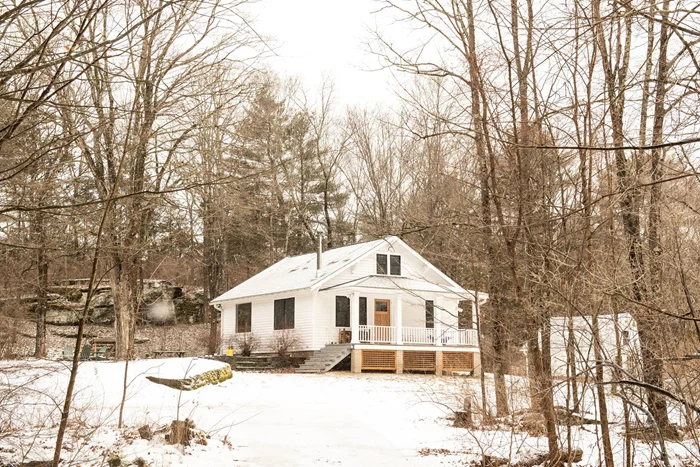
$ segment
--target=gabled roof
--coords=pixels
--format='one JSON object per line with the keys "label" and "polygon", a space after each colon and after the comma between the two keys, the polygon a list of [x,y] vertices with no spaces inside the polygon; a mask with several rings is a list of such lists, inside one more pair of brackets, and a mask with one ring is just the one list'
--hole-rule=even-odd
{"label": "gabled roof", "polygon": [[[400,244],[406,251],[418,258],[449,285],[443,286],[427,281],[402,277],[391,277],[392,281],[401,281],[401,285],[397,287],[397,282],[388,282],[381,277],[371,276],[358,279],[367,282],[355,284],[362,287],[401,288],[424,291],[450,292],[465,296],[474,296],[474,293],[464,289],[436,268],[396,236],[390,236],[385,238],[327,250],[322,254],[322,274],[317,277],[316,264],[316,253],[312,253],[286,258],[278,262],[213,300],[212,304],[261,296],[303,290],[321,289],[323,283],[350,267],[358,261],[375,251],[388,245]],[[480,297],[487,298],[487,294],[479,293]]]}
{"label": "gabled roof", "polygon": [[317,277],[316,272],[316,252],[283,259],[213,300],[212,304],[244,298],[312,288],[344,269],[374,250],[379,248],[394,237],[385,238],[332,249],[325,251],[322,256],[323,262],[322,268],[323,274]]}

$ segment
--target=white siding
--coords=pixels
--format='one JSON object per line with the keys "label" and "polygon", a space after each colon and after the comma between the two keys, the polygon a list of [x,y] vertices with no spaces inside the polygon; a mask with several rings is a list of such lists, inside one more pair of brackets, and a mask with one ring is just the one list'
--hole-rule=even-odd
{"label": "white siding", "polygon": [[388,246],[368,255],[350,267],[335,276],[324,283],[322,288],[325,288],[336,285],[341,284],[364,277],[377,274],[376,267],[376,254],[401,255],[401,261],[402,277],[406,277],[418,279],[423,279],[441,285],[450,285],[447,281],[429,267],[422,261],[414,256],[400,244],[395,244],[390,251]]}
{"label": "white siding", "polygon": [[299,351],[309,350],[313,349],[312,340],[313,336],[312,313],[312,301],[310,293],[297,294],[289,293],[255,298],[251,300],[245,300],[234,302],[227,302],[223,303],[222,320],[222,344],[224,348],[236,338],[235,327],[236,318],[235,314],[236,304],[250,302],[252,306],[251,317],[251,331],[259,340],[261,345],[257,352],[262,353],[269,352],[269,344],[274,338],[276,331],[274,331],[274,300],[295,297],[295,315],[294,332],[299,344],[292,350]]}
{"label": "white siding", "polygon": [[330,292],[321,292],[317,294],[316,306],[315,333],[315,343],[316,348],[322,348],[326,343],[338,342],[338,328],[335,327],[335,294]]}
{"label": "white siding", "polygon": [[[629,371],[635,371],[636,361],[639,351],[636,323],[629,314],[620,314],[617,321],[611,315],[600,315],[598,325],[602,346],[603,359],[614,362],[617,354],[616,329],[620,336],[622,345],[621,352],[623,360],[623,367]],[[592,368],[595,364],[594,349],[592,343],[592,322],[591,317],[575,316],[573,320],[574,334],[574,351],[577,371],[587,368]],[[566,377],[567,347],[569,339],[569,325],[568,318],[556,317],[551,319],[551,344],[552,372],[555,377]],[[605,368],[606,376],[610,376],[611,368]]]}
{"label": "white siding", "polygon": [[426,315],[425,308],[425,300],[435,299],[429,296],[425,299],[409,295],[402,295],[402,323],[403,327],[414,327],[425,328],[425,319]]}

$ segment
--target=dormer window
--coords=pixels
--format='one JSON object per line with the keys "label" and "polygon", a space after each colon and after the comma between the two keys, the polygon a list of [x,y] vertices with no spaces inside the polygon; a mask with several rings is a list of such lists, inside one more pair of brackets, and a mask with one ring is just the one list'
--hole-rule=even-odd
{"label": "dormer window", "polygon": [[377,266],[376,271],[377,274],[387,274],[388,269],[387,266],[388,259],[388,255],[384,254],[377,254],[376,257],[376,262]]}
{"label": "dormer window", "polygon": [[390,274],[400,276],[401,274],[401,257],[397,255],[390,255]]}
{"label": "dormer window", "polygon": [[379,275],[392,275],[401,276],[401,255],[376,254],[376,273]]}

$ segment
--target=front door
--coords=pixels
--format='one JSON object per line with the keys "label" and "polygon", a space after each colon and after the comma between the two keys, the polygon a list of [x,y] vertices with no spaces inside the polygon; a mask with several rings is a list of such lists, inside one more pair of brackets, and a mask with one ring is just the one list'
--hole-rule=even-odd
{"label": "front door", "polygon": [[390,326],[390,300],[386,299],[375,299],[374,326]]}

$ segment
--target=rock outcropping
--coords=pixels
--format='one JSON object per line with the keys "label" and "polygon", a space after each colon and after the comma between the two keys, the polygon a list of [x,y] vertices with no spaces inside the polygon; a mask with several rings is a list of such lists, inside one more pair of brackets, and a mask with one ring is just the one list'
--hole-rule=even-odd
{"label": "rock outcropping", "polygon": [[[180,287],[163,280],[144,280],[143,303],[140,317],[143,321],[158,324],[191,323],[200,322],[203,318],[203,295],[201,289],[190,287]],[[46,323],[60,325],[72,325],[77,324],[85,306],[89,281],[84,279],[57,281],[50,287]],[[88,311],[89,322],[97,324],[110,324],[114,322],[114,306],[109,282],[103,280],[95,289]],[[36,297],[30,297],[24,301],[29,303],[29,310],[34,311],[36,304]]]}

